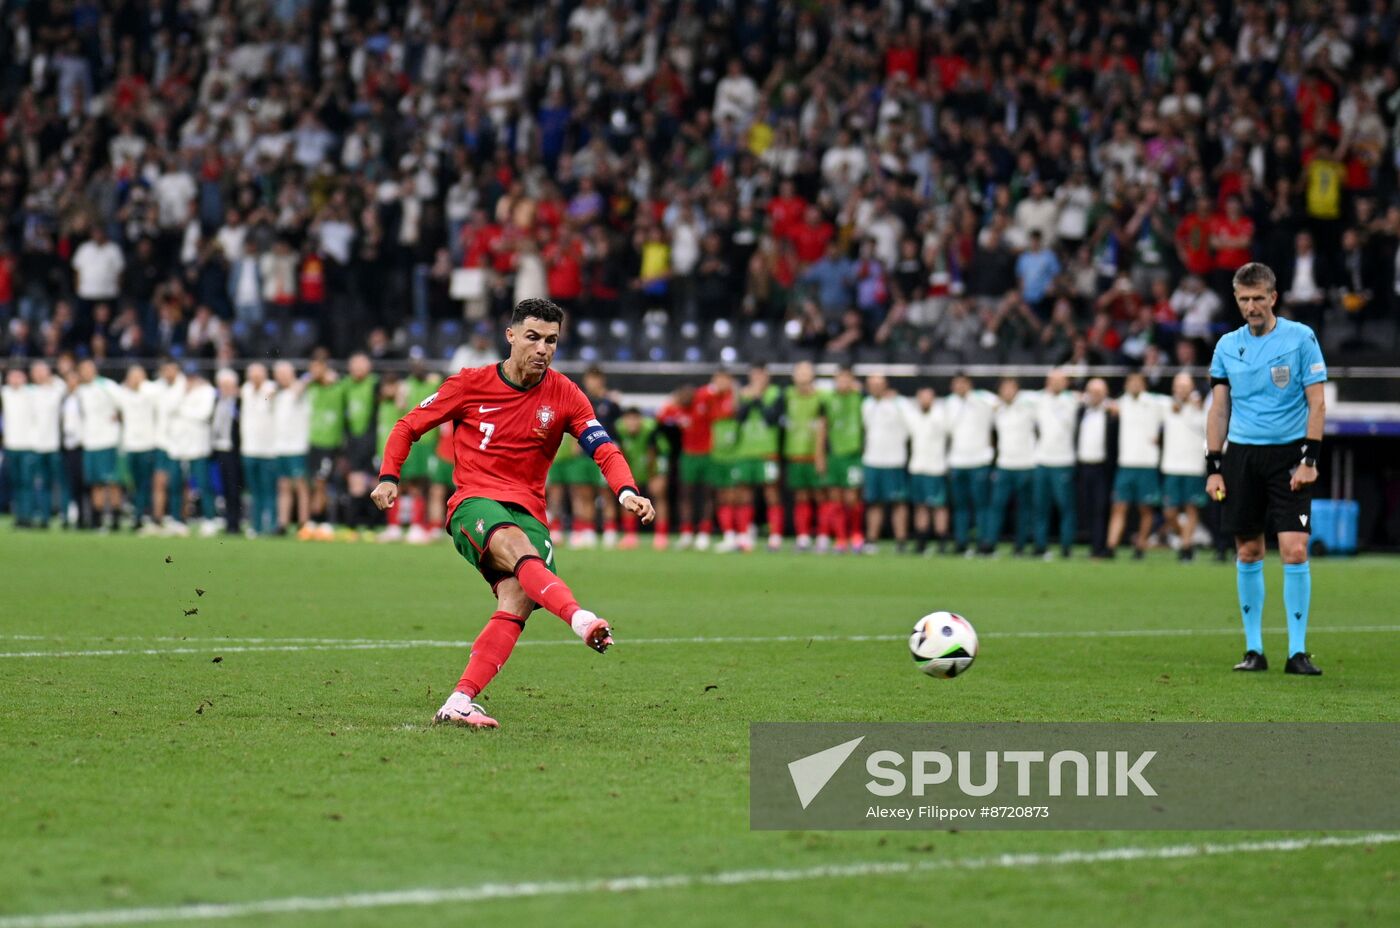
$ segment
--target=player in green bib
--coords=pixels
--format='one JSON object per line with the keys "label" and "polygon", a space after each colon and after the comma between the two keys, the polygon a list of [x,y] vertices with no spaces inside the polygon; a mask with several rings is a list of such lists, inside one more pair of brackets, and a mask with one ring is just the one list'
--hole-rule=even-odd
{"label": "player in green bib", "polygon": [[862,529],[864,514],[862,491],[864,480],[861,458],[864,444],[864,428],[861,408],[864,397],[859,383],[850,367],[841,367],[836,378],[835,391],[827,396],[825,405],[828,450],[826,476],[827,493],[823,505],[822,527],[818,540],[818,550],[826,548],[824,540],[828,532],[834,537],[836,550],[841,553],[847,549],[848,538],[852,550],[860,550],[864,543]]}
{"label": "player in green bib", "polygon": [[[650,498],[656,501],[656,516],[653,546],[656,550],[665,550],[669,543],[668,480],[672,447],[670,438],[655,418],[644,416],[637,407],[628,407],[619,418],[614,437],[630,466],[639,486],[645,488]],[[622,519],[624,533],[618,547],[628,549],[638,547],[638,519],[630,513],[624,513]]]}
{"label": "player in green bib", "polygon": [[345,439],[345,395],[343,383],[327,361],[330,354],[323,349],[317,349],[308,367],[309,381],[305,390],[310,409],[309,448],[307,455],[307,472],[311,481],[310,498],[311,523],[309,529],[319,539],[326,540],[332,537],[334,531],[330,517],[335,490],[333,483],[338,458]]}
{"label": "player in green bib", "polygon": [[[427,440],[414,443],[403,466],[401,481],[412,500],[412,524],[407,534],[408,543],[425,544],[436,538],[432,527],[442,523],[447,495],[440,484],[435,484],[432,480],[437,441]],[[440,376],[428,370],[422,352],[415,349],[409,376],[402,383],[403,415],[435,395],[442,381]]]}
{"label": "player in green bib", "polygon": [[736,488],[738,475],[736,471],[739,434],[739,422],[731,415],[713,420],[712,427],[712,444],[709,467],[709,482],[714,491],[717,519],[722,535],[722,540],[715,550],[719,552],[736,551],[738,547],[735,512],[741,493]]}
{"label": "player in green bib", "polygon": [[779,449],[784,397],[781,389],[772,383],[765,365],[757,363],[751,366],[747,383],[739,395],[736,416],[738,431],[735,453],[736,488],[739,492],[736,511],[736,534],[740,549],[747,551],[753,547],[756,503],[760,492],[763,496],[769,529],[767,546],[770,551],[780,551],[785,523],[780,481]]}
{"label": "player in green bib", "polygon": [[797,550],[804,553],[812,548],[815,506],[823,492],[823,480],[828,467],[826,457],[826,396],[815,388],[815,370],[810,362],[802,361],[793,368],[793,384],[785,389],[783,400],[783,452],[787,485],[793,496],[794,525]]}
{"label": "player in green bib", "polygon": [[[374,437],[375,441],[372,472],[376,479],[381,468],[382,460],[381,453],[395,424],[404,413],[404,387],[397,374],[387,374],[379,383],[377,391]],[[400,504],[397,500],[386,512],[386,529],[377,537],[380,542],[395,542],[403,540],[404,533],[400,520]]]}
{"label": "player in green bib", "polygon": [[347,497],[344,509],[345,522],[351,533],[346,540],[358,540],[373,522],[374,506],[367,496],[374,486],[378,471],[374,460],[377,448],[376,414],[379,408],[378,394],[380,378],[373,373],[370,358],[363,352],[350,356],[348,363],[348,374],[341,384],[344,397],[347,469]]}

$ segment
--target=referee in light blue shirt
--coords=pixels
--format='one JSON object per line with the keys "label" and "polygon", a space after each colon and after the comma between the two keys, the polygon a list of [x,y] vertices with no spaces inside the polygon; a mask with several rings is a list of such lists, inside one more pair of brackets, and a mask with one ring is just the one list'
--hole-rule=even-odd
{"label": "referee in light blue shirt", "polygon": [[1262,612],[1265,600],[1263,565],[1266,529],[1277,532],[1284,577],[1283,592],[1289,647],[1285,673],[1320,675],[1305,648],[1311,589],[1308,549],[1310,526],[1310,486],[1317,478],[1316,460],[1323,436],[1325,364],[1315,333],[1308,326],[1275,316],[1276,278],[1270,267],[1251,262],[1238,269],[1233,278],[1234,296],[1247,324],[1223,336],[1216,345],[1210,369],[1213,403],[1207,422],[1207,494],[1224,502],[1222,527],[1235,536],[1237,555],[1237,587],[1247,649],[1236,671],[1267,671],[1262,640]]}

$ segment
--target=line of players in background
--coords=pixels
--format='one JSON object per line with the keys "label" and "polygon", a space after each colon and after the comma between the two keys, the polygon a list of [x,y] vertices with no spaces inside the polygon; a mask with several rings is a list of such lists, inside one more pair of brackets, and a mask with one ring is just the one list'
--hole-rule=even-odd
{"label": "line of players in background", "polygon": [[[1052,372],[1042,390],[1023,390],[1014,379],[1003,379],[994,395],[957,376],[946,398],[925,386],[913,398],[901,397],[880,374],[867,378],[865,392],[849,368],[838,371],[832,390],[818,389],[811,364],[798,364],[790,385],[776,386],[763,366],[752,366],[742,380],[721,369],[705,385],[680,387],[654,417],[621,405],[597,368],[584,375],[583,387],[659,510],[651,544],[665,549],[671,542],[670,480],[677,480],[679,547],[718,550],[751,550],[765,524],[769,549],[780,549],[790,526],[798,550],[871,550],[888,529],[898,550],[991,553],[1012,512],[1015,551],[1047,554],[1053,533],[1063,555],[1069,555],[1082,514],[1094,557],[1111,557],[1136,510],[1135,551],[1140,555],[1150,541],[1159,504],[1168,542],[1191,558],[1203,505],[1204,409],[1189,376],[1177,377],[1171,398],[1149,393],[1140,374],[1128,377],[1123,397],[1111,402],[1102,379],[1074,392],[1065,374]],[[404,468],[402,501],[384,517],[367,503],[386,431],[404,412],[431,396],[442,379],[419,358],[407,376],[374,373],[366,355],[354,355],[340,377],[320,354],[301,375],[288,363],[250,365],[241,383],[233,371],[219,371],[212,385],[195,369],[163,361],[153,379],[134,365],[120,385],[100,376],[93,363],[61,359],[55,372],[43,361],[9,371],[0,401],[5,482],[16,526],[43,526],[56,516],[64,525],[112,529],[122,521],[147,533],[229,532],[323,538],[435,541],[452,484],[450,425],[444,425],[436,442],[418,442]],[[575,547],[639,545],[638,525],[621,518],[587,459],[566,445],[550,474],[550,510],[556,532]]]}
{"label": "line of players in background", "polygon": [[[900,396],[883,375],[868,376],[864,390],[850,369],[839,370],[831,390],[819,390],[811,364],[796,365],[790,386],[774,386],[764,366],[751,367],[741,385],[733,372],[720,370],[705,385],[680,387],[652,419],[607,395],[601,372],[591,372],[584,384],[601,416],[614,416],[628,462],[649,478],[652,499],[665,501],[674,444],[679,446],[675,476],[680,513],[678,546],[709,550],[718,531],[717,551],[753,550],[765,523],[769,550],[780,550],[790,522],[798,551],[874,551],[887,530],[899,551],[993,555],[1011,516],[1014,553],[1053,557],[1052,539],[1064,558],[1071,555],[1081,520],[1087,523],[1091,557],[1112,558],[1134,517],[1138,521],[1132,540],[1135,556],[1142,557],[1158,531],[1183,560],[1193,560],[1205,505],[1203,457],[1205,410],[1194,380],[1184,372],[1173,379],[1171,396],[1150,393],[1141,374],[1128,375],[1122,397],[1111,401],[1105,381],[1096,378],[1074,391],[1065,372],[1053,371],[1039,390],[1022,389],[1016,378],[1002,378],[995,393],[975,388],[970,377],[956,376],[945,398],[926,385],[912,398]],[[551,474],[551,514],[574,546],[610,545],[618,539],[618,524],[594,474],[563,456]],[[654,547],[669,547],[670,513],[659,502]],[[620,547],[637,546],[636,527],[623,524]]]}
{"label": "line of players in background", "polygon": [[[254,535],[296,534],[301,539],[337,538],[332,521],[342,526],[338,538],[354,538],[385,523],[368,500],[386,430],[410,407],[432,393],[440,379],[419,360],[407,377],[374,374],[367,355],[351,356],[346,375],[339,376],[320,353],[301,374],[288,362],[249,365],[241,379],[233,370],[218,370],[212,384],[197,367],[162,360],[153,379],[141,365],[130,366],[120,384],[102,376],[93,362],[60,357],[54,370],[44,360],[8,370],[0,394],[0,491],[17,528],[44,528],[55,522],[66,528],[112,531],[124,525],[145,534],[186,535],[193,525],[203,537],[224,531]],[[419,491],[403,512],[392,511],[386,537],[403,536],[399,517],[409,516],[414,540],[433,540],[433,501],[440,523],[445,483],[450,485],[451,461],[441,461],[441,446],[419,443],[428,453],[412,473]]]}

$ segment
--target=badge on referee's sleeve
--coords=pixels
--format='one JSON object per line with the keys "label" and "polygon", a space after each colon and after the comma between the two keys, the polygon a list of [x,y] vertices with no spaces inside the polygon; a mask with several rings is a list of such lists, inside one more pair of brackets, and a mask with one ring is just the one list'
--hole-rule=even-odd
{"label": "badge on referee's sleeve", "polygon": [[1275,386],[1279,388],[1283,388],[1287,387],[1290,381],[1291,375],[1290,367],[1286,365],[1281,366],[1275,366],[1270,368],[1272,380]]}

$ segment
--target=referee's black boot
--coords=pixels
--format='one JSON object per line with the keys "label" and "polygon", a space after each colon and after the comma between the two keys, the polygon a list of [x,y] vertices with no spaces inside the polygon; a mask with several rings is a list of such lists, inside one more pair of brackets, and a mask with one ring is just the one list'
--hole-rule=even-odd
{"label": "referee's black boot", "polygon": [[1311,662],[1310,654],[1306,652],[1298,652],[1288,658],[1285,668],[1285,674],[1314,675],[1321,675],[1322,671]]}
{"label": "referee's black boot", "polygon": [[[1268,670],[1268,661],[1262,653],[1252,650],[1247,650],[1241,662],[1234,666],[1234,671],[1244,671],[1248,672],[1263,671]],[[1292,658],[1288,665],[1292,667]],[[1299,672],[1290,670],[1287,672]]]}

